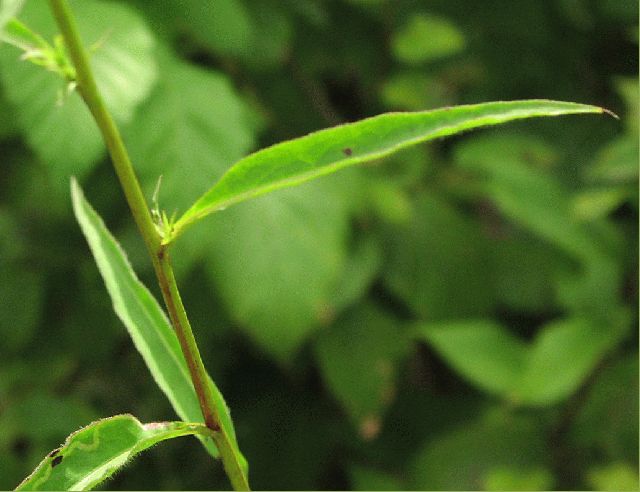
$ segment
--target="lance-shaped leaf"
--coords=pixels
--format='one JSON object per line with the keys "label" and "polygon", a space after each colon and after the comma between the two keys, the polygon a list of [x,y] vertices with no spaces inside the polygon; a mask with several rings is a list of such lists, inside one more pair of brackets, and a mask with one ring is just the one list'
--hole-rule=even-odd
{"label": "lance-shaped leaf", "polygon": [[430,111],[410,113],[389,113],[320,131],[261,150],[239,161],[176,222],[172,236],[165,240],[169,242],[180,234],[186,226],[211,213],[256,196],[334,172],[347,166],[383,157],[411,145],[485,126],[495,125],[514,120],[536,117],[583,113],[603,113],[607,111],[599,107],[573,103],[544,100],[524,100],[526,101],[495,102],[446,108]]}
{"label": "lance-shaped leaf", "polygon": [[[167,318],[156,300],[144,285],[140,282],[128,261],[124,252],[108,230],[99,216],[91,207],[84,197],[82,191],[76,181],[72,179],[71,190],[74,212],[88,242],[113,303],[115,311],[126,327],[136,347],[142,356],[155,381],[168,398],[177,414],[186,422],[204,422],[195,391],[188,373],[188,369],[177,338]],[[246,463],[237,446],[234,429],[228,409],[220,392],[213,382],[209,379],[224,433],[230,441],[235,452],[236,458],[246,470]],[[202,441],[213,456],[218,456],[218,452],[210,439]]]}
{"label": "lance-shaped leaf", "polygon": [[70,435],[62,446],[49,453],[29,476],[15,490],[89,490],[115,473],[137,454],[161,441],[178,437],[192,435],[206,435],[211,432],[202,424],[178,422],[163,422],[142,424],[133,416],[125,414],[102,419],[87,426]]}

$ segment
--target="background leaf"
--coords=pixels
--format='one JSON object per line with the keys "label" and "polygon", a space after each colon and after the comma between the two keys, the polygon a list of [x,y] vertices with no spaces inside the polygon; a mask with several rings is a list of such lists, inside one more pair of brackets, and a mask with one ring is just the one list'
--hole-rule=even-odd
{"label": "background leaf", "polygon": [[624,463],[614,463],[605,467],[598,467],[591,470],[588,475],[588,480],[594,490],[607,490],[612,489],[621,490],[637,490],[639,481],[637,473],[632,467]]}
{"label": "background leaf", "polygon": [[[160,184],[158,199],[160,207],[170,215],[187,208],[195,196],[205,191],[209,182],[223,174],[230,164],[250,150],[255,144],[255,113],[240,97],[239,93],[232,87],[230,79],[221,73],[196,67],[172,57],[165,48],[160,50],[159,58],[162,69],[158,84],[146,103],[142,106],[138,117],[124,129],[124,135],[148,198],[152,197],[159,180]],[[182,274],[192,268],[197,261],[207,257],[210,250],[202,231],[195,230],[193,236],[184,238],[179,245],[180,251],[174,261],[177,274]]]}
{"label": "background leaf", "polygon": [[478,387],[499,395],[518,404],[533,405],[549,405],[568,397],[582,384],[598,363],[627,332],[627,320],[625,316],[615,324],[607,325],[586,319],[572,318],[543,326],[533,342],[527,345],[503,327],[488,321],[466,321],[425,324],[416,327],[416,335],[424,339],[454,368],[463,376]]}
{"label": "background leaf", "polygon": [[[287,361],[305,338],[323,323],[330,314],[333,288],[338,281],[346,258],[346,231],[348,224],[348,207],[326,183],[314,183],[277,195],[263,197],[228,211],[211,224],[213,237],[209,240],[210,255],[206,265],[210,280],[220,295],[230,314],[254,342],[282,362]],[[316,197],[318,205],[307,200],[311,196]]]}
{"label": "background leaf", "polygon": [[363,439],[371,440],[376,437],[380,430],[383,413],[393,401],[396,391],[396,381],[399,359],[406,354],[408,346],[402,326],[398,322],[372,307],[365,306],[350,313],[330,328],[322,331],[315,342],[315,353],[325,384],[346,409]]}
{"label": "background leaf", "polygon": [[4,29],[8,21],[18,15],[24,4],[24,0],[3,0],[0,6],[0,41],[4,33]]}
{"label": "background leaf", "polygon": [[219,55],[228,56],[235,56],[253,68],[266,68],[278,64],[284,59],[291,34],[291,26],[287,17],[287,11],[277,2],[269,0],[257,0],[249,2],[245,0],[224,0],[209,4],[191,0],[186,3],[171,1],[175,4],[181,30],[184,30],[198,42],[202,43]]}
{"label": "background leaf", "polygon": [[626,332],[626,322],[611,326],[595,323],[591,320],[577,319],[567,319],[567,320],[545,326],[536,339],[531,349],[520,387],[516,390],[522,400],[536,404],[550,404],[573,393],[602,358],[620,339]]}
{"label": "background leaf", "polygon": [[[536,434],[534,422],[524,416],[506,416],[497,408],[482,415],[471,424],[447,433],[429,443],[418,453],[412,466],[412,472],[409,484],[410,489],[454,490],[475,489],[485,489],[486,481],[494,481],[497,472],[506,468],[520,471],[519,476],[531,473],[526,469],[534,465],[538,469],[545,466],[544,443],[541,436]],[[544,481],[536,483],[537,487],[549,484]]]}
{"label": "background leaf", "polygon": [[490,272],[488,254],[488,247],[479,228],[440,198],[436,196],[421,196],[415,204],[411,219],[408,223],[390,229],[386,243],[387,260],[384,273],[384,280],[389,289],[402,300],[421,318],[434,320],[486,314],[493,303],[492,290],[486,286],[486,279]]}
{"label": "background leaf", "polygon": [[195,196],[206,191],[207,183],[221,175],[228,166],[247,152],[254,144],[254,138],[250,110],[231,85],[228,78],[218,73],[181,62],[164,53],[161,57],[163,71],[160,79],[149,99],[140,109],[140,115],[126,128],[125,133],[132,159],[147,185],[147,192],[150,197],[160,176],[162,180],[159,198],[161,206],[170,211],[186,209]]}
{"label": "background leaf", "polygon": [[395,35],[392,41],[392,49],[394,54],[400,61],[410,64],[432,61],[455,54],[464,49],[465,41],[463,33],[449,20],[432,14],[422,13],[413,15]]}
{"label": "background leaf", "polygon": [[[26,132],[28,143],[41,160],[47,163],[58,187],[65,186],[70,174],[86,174],[104,153],[104,143],[87,110],[77,94],[65,95],[65,83],[55,75],[29,63],[18,61],[20,53],[12,47],[3,44],[0,48],[0,81],[10,102],[15,106],[19,124]],[[155,41],[143,20],[128,7],[112,3],[91,0],[71,3],[76,13],[81,34],[87,46],[93,46],[91,60],[99,87],[109,108],[119,122],[131,120],[135,109],[150,92],[157,75],[153,52]],[[57,31],[51,14],[36,2],[27,2],[19,19],[49,40]]]}
{"label": "background leaf", "polygon": [[[567,0],[538,1],[292,0],[127,0],[74,1],[88,43],[105,40],[90,56],[94,62],[119,38],[112,15],[86,26],[90,11],[125,10],[152,36],[152,47],[126,66],[156,70],[156,80],[134,106],[109,107],[131,118],[120,124],[148,201],[161,174],[160,205],[169,215],[186,207],[249,152],[325,128],[391,111],[416,111],[486,101],[537,98],[588,102],[612,109],[621,119],[595,117],[541,118],[435,140],[301,186],[240,204],[197,224],[171,247],[177,277],[205,362],[232,409],[236,432],[251,466],[251,485],[257,489],[321,490],[429,488],[579,490],[622,487],[638,470],[638,343],[632,327],[638,324],[638,2]],[[56,76],[31,69],[14,47],[2,45],[0,55],[0,305],[5,314],[0,347],[0,489],[12,489],[71,432],[101,416],[131,413],[144,422],[176,420],[173,408],[155,382],[104,292],[104,282],[70,211],[67,176],[73,172],[128,256],[138,276],[155,294],[153,272],[103,148],[90,122],[37,131],[51,112],[72,108],[76,94],[55,106],[63,84]],[[526,384],[534,403],[499,387],[514,377],[506,370],[491,380],[468,363],[465,369],[424,337],[412,336],[393,364],[394,399],[380,403],[370,371],[342,374],[334,387],[327,375],[338,373],[330,358],[318,358],[319,340],[353,333],[366,353],[347,340],[353,364],[397,346],[392,334],[418,326],[439,328],[440,345],[455,345],[444,328],[460,328],[483,351],[468,355],[486,366],[505,361],[492,352],[491,340],[505,338],[524,346],[526,358],[533,357],[537,341],[546,340]],[[172,439],[140,455],[102,487],[117,490],[215,490],[229,487],[223,470],[190,439]],[[464,42],[445,45],[447,37],[418,27],[409,47],[415,61],[397,58],[396,45],[415,19],[446,23]],[[379,431],[364,440],[353,412],[366,404],[377,410]],[[49,98],[24,116],[26,104],[8,97],[33,85]],[[28,17],[51,19],[47,1],[26,2]],[[122,79],[125,96],[134,85],[147,80],[135,72]],[[483,325],[493,326],[501,335],[482,338]],[[352,394],[344,389],[346,381],[364,381]],[[51,42],[55,29],[41,31]]]}
{"label": "background leaf", "polygon": [[[500,135],[491,135],[480,138],[458,150],[457,162],[466,168],[484,174],[487,192],[505,214],[521,225],[528,227],[540,236],[580,259],[601,255],[599,243],[585,225],[572,217],[568,198],[569,194],[558,182],[536,171],[534,163],[554,162],[553,150],[540,145],[530,139]],[[506,149],[498,156],[499,149]],[[526,165],[533,160],[534,165]]]}
{"label": "background leaf", "polygon": [[630,417],[638,415],[638,360],[631,356],[619,358],[599,372],[593,385],[588,393],[587,400],[572,423],[569,431],[573,449],[582,449],[591,464],[601,463],[602,454],[606,457],[606,462],[622,462],[633,463],[638,444],[633,433],[635,424]]}
{"label": "background leaf", "polygon": [[526,347],[523,342],[519,340],[502,327],[491,322],[481,321],[468,321],[464,322],[447,322],[425,325],[418,328],[419,335],[424,338],[458,371],[478,386],[486,390],[506,396],[510,394],[518,384],[521,373],[526,362]]}

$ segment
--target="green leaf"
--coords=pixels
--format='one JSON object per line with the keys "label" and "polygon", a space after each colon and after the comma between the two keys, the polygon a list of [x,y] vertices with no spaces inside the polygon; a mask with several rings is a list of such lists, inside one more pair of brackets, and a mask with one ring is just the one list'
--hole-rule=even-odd
{"label": "green leaf", "polygon": [[160,59],[162,74],[154,91],[124,133],[132,159],[144,182],[149,197],[153,192],[159,176],[163,175],[159,196],[161,208],[171,211],[188,207],[195,196],[205,192],[209,182],[220,177],[231,163],[239,159],[254,146],[254,137],[251,125],[249,108],[244,104],[226,76],[217,72],[196,67],[163,53]]}
{"label": "green leaf", "polygon": [[337,283],[330,301],[329,305],[332,312],[332,317],[364,297],[371,285],[374,281],[382,263],[382,253],[380,244],[372,236],[364,236],[354,247],[345,265],[341,276]]}
{"label": "green leaf", "polygon": [[625,113],[623,117],[626,129],[626,134],[634,138],[638,133],[638,121],[637,117],[640,106],[640,96],[638,93],[638,77],[621,77],[619,76],[614,78],[614,80],[616,91],[623,100],[625,104]]}
{"label": "green leaf", "polygon": [[[595,320],[602,320],[615,317],[620,307],[619,288],[623,281],[623,270],[618,258],[600,257],[586,263],[583,268],[577,271],[573,269],[563,272],[556,280],[557,297],[558,303],[570,311],[585,317],[591,317]],[[601,245],[605,243],[600,237],[593,239],[599,241]]]}
{"label": "green leaf", "polygon": [[[69,175],[86,173],[104,152],[104,145],[95,123],[78,95],[65,93],[65,83],[57,75],[25,61],[18,61],[18,53],[13,47],[0,46],[0,79],[9,101],[15,105],[19,123],[28,143],[42,161],[50,165],[58,185],[65,186]],[[155,41],[150,31],[138,15],[125,5],[93,0],[83,0],[72,4],[82,37],[91,52],[91,61],[98,84],[107,106],[119,123],[131,120],[135,109],[148,95],[155,81],[157,72],[153,51]],[[53,17],[45,2],[27,2],[20,19],[36,32],[49,39],[57,33]]]}
{"label": "green leaf", "polygon": [[447,104],[450,104],[452,99],[451,90],[444,81],[440,80],[434,76],[430,76],[422,72],[401,72],[391,76],[384,84],[381,89],[381,99],[387,108],[391,109],[412,110],[421,110],[440,107]]}
{"label": "green leaf", "polygon": [[501,491],[508,490],[512,491],[553,490],[554,478],[551,470],[545,467],[519,467],[501,466],[489,470],[485,473],[483,490],[492,491]]}
{"label": "green leaf", "polygon": [[[0,448],[5,448],[20,438],[27,439],[36,448],[45,443],[49,446],[53,443],[58,442],[74,430],[86,423],[98,418],[99,416],[94,409],[75,397],[62,398],[49,392],[39,389],[22,398],[17,400],[8,397],[6,401],[11,401],[11,405],[5,409],[0,417],[0,425],[3,431],[0,437]],[[60,381],[53,382],[48,379],[50,375],[43,377],[52,386]],[[38,387],[37,382],[33,381],[32,387]],[[57,366],[48,366],[49,371]],[[36,371],[43,369],[35,367]]]}
{"label": "green leaf", "polygon": [[228,56],[237,56],[243,54],[247,48],[247,40],[253,40],[253,23],[249,12],[241,0],[219,0],[215,2],[202,2],[198,0],[173,0],[169,3],[178,4],[174,7],[175,15],[183,18],[184,23],[193,34],[196,39],[206,44],[215,51]]}
{"label": "green leaf", "polygon": [[9,23],[10,19],[16,17],[22,8],[26,0],[0,0],[0,42],[3,41],[5,26]]}
{"label": "green leaf", "polygon": [[629,192],[621,187],[614,187],[610,186],[582,192],[576,195],[572,202],[573,214],[578,218],[585,221],[600,219],[605,217],[615,210],[626,200],[631,197]]}
{"label": "green leaf", "polygon": [[177,18],[182,21],[195,40],[203,44],[219,56],[234,57],[254,68],[266,68],[281,63],[285,58],[291,45],[292,26],[287,15],[288,11],[279,1],[271,0],[217,0],[213,2],[203,2],[199,0],[172,0],[169,4],[175,3],[173,21]]}
{"label": "green leaf", "polygon": [[336,190],[324,182],[316,182],[275,195],[266,196],[228,211],[211,224],[208,242],[210,250],[206,260],[206,270],[222,300],[232,317],[257,345],[281,362],[286,362],[309,334],[326,320],[334,289],[340,278],[347,254],[348,211]]}
{"label": "green leaf", "polygon": [[596,466],[590,469],[587,474],[587,480],[591,490],[606,491],[614,490],[619,491],[637,491],[640,487],[640,480],[636,466],[623,462],[616,462],[611,464]]}
{"label": "green leaf", "polygon": [[353,490],[383,491],[400,490],[404,489],[402,481],[400,478],[379,470],[356,465],[352,465],[349,470],[349,474],[351,479]]}
{"label": "green leaf", "polygon": [[322,376],[327,386],[342,404],[358,429],[362,438],[370,440],[376,437],[381,427],[382,418],[385,410],[393,401],[396,391],[396,379],[398,362],[408,349],[407,339],[401,323],[372,306],[366,306],[357,310],[338,322],[320,332],[315,344],[315,353]]}
{"label": "green leaf", "polygon": [[452,22],[445,18],[431,14],[421,13],[412,16],[408,21],[394,36],[392,40],[392,49],[396,58],[404,63],[415,64],[436,60],[458,53],[464,49],[466,42],[463,34]]}
{"label": "green leaf", "polygon": [[33,339],[41,320],[42,311],[45,304],[45,284],[43,276],[39,270],[31,265],[27,252],[31,246],[27,240],[28,234],[20,220],[18,215],[11,214],[12,208],[0,207],[0,280],[0,311],[2,315],[0,319],[0,337],[6,357],[12,352],[21,352]]}
{"label": "green leaf", "polygon": [[428,440],[422,449],[418,451],[408,470],[408,490],[483,490],[486,485],[486,480],[498,469],[524,470],[525,475],[530,469],[543,467],[546,460],[547,446],[544,433],[531,417],[508,412],[503,408],[491,408],[477,419],[465,422],[453,430]]}
{"label": "green leaf", "polygon": [[4,32],[0,32],[0,40],[16,47],[24,51],[23,58],[33,61],[34,52],[40,51],[42,57],[46,58],[50,57],[51,66],[46,63],[35,63],[39,65],[42,64],[48,68],[56,65],[54,50],[52,46],[48,43],[43,38],[16,19],[12,18],[4,25]]}
{"label": "green leaf", "polygon": [[[171,215],[177,210],[185,210],[192,202],[194,197],[206,191],[208,184],[222,175],[232,163],[247,153],[256,144],[252,122],[253,114],[223,74],[185,63],[162,50],[159,57],[161,76],[148,101],[142,106],[131,124],[124,128],[124,135],[132,160],[135,164],[147,196],[151,197],[161,175],[161,184],[158,195],[159,207]],[[199,229],[182,239],[179,247],[180,253],[173,257],[176,274],[185,273],[196,261],[206,256],[210,250],[209,229]]]}
{"label": "green leaf", "polygon": [[[389,175],[376,178],[371,173],[367,176],[375,179],[368,179],[365,186],[367,204],[371,209],[371,213],[375,214],[383,222],[395,225],[405,225],[412,219],[413,211],[413,204],[410,199],[409,193],[404,189],[400,183],[400,179],[389,179]],[[422,172],[424,168],[424,158],[416,163]],[[409,160],[405,150],[404,157],[405,164]]]}
{"label": "green leaf", "polygon": [[4,93],[0,90],[0,113],[4,115],[0,122],[0,140],[3,140],[18,136],[18,131],[14,123],[16,119],[15,110],[8,102]]}
{"label": "green leaf", "polygon": [[525,118],[580,113],[604,113],[602,108],[572,103],[541,100],[497,102],[463,106],[416,113],[390,113],[316,132],[300,138],[278,144],[255,153],[239,161],[179,219],[175,226],[175,238],[184,227],[211,213],[256,196],[334,172],[347,166],[380,158],[411,145],[477,128]]}
{"label": "green leaf", "polygon": [[526,344],[518,339],[505,328],[492,321],[465,321],[417,324],[416,335],[425,340],[463,377],[481,389],[500,396],[517,404],[536,406],[552,405],[566,398],[575,392],[600,361],[621,339],[627,333],[628,319],[621,315],[619,321],[606,325],[589,319],[571,318],[545,325],[539,332],[533,342]]}
{"label": "green leaf", "polygon": [[[204,422],[201,411],[178,340],[167,318],[157,302],[148,290],[137,278],[120,246],[109,232],[101,219],[85,199],[77,182],[72,179],[71,190],[75,215],[88,242],[113,303],[115,312],[125,325],[136,347],[145,361],[155,381],[168,398],[177,414],[186,422]],[[213,382],[209,380],[212,388],[224,429],[238,451],[232,422],[222,396]],[[211,441],[207,440],[205,444],[208,450],[213,456],[217,456],[217,451]]]}
{"label": "green leaf", "polygon": [[252,31],[253,42],[247,43],[244,38],[245,52],[241,58],[249,68],[266,70],[285,63],[290,55],[293,33],[293,21],[289,18],[290,10],[280,0],[252,0],[246,4],[250,6],[253,23]]}
{"label": "green leaf", "polygon": [[591,386],[584,402],[573,420],[568,436],[571,446],[577,449],[589,449],[593,455],[601,456],[608,461],[624,460],[631,462],[637,462],[638,444],[639,385],[639,366],[637,353],[631,351],[622,357],[608,361]]}
{"label": "green leaf", "polygon": [[[64,383],[65,379],[71,377],[73,371],[76,366],[75,358],[67,354],[48,354],[44,356],[35,356],[27,360],[24,358],[11,360],[7,359],[0,369],[0,398],[7,400],[12,392],[17,388],[30,387],[34,388],[40,385],[51,388]],[[4,412],[3,417],[8,413]]]}
{"label": "green leaf", "polygon": [[570,259],[560,251],[533,236],[522,231],[513,231],[508,236],[495,238],[490,242],[491,256],[491,263],[489,284],[494,288],[497,303],[512,310],[527,313],[548,312],[554,308],[554,293],[550,286],[553,282],[558,271],[572,264]]}
{"label": "green leaf", "polygon": [[597,243],[581,223],[573,218],[569,193],[551,173],[542,171],[529,164],[532,160],[532,154],[537,157],[538,162],[543,164],[554,159],[552,150],[535,139],[520,136],[506,135],[486,135],[459,146],[456,150],[456,162],[462,167],[481,175],[488,196],[493,200],[503,213],[516,223],[531,230],[552,244],[579,259],[590,258],[601,255]]}
{"label": "green leaf", "polygon": [[44,303],[45,295],[43,279],[37,272],[26,270],[21,264],[13,264],[0,261],[0,305],[0,311],[4,314],[0,318],[0,336],[3,341],[3,350],[10,351],[18,351],[24,349],[32,340],[41,318],[41,313]]}
{"label": "green leaf", "polygon": [[634,136],[625,136],[612,140],[600,149],[593,164],[585,170],[586,178],[590,181],[595,182],[615,184],[629,183],[635,185],[638,179],[638,162],[640,153],[638,140]]}
{"label": "green leaf", "polygon": [[405,226],[390,228],[386,235],[385,249],[388,259],[385,266],[384,281],[391,291],[405,302],[420,318],[433,321],[447,319],[452,317],[483,316],[487,314],[493,302],[493,293],[487,286],[487,279],[491,272],[488,256],[488,244],[478,226],[434,193],[421,195],[416,201],[410,222]]}
{"label": "green leaf", "polygon": [[420,325],[417,332],[424,339],[457,371],[468,380],[480,388],[495,394],[508,395],[517,384],[524,365],[527,350],[525,344],[502,327],[491,321],[470,321],[432,323]]}
{"label": "green leaf", "polygon": [[202,424],[175,422],[163,422],[143,424],[131,415],[118,415],[97,421],[79,430],[68,437],[62,446],[49,453],[29,477],[27,477],[15,490],[89,490],[108,478],[125,465],[135,455],[164,440],[191,435],[207,435],[211,432]]}
{"label": "green leaf", "polygon": [[492,200],[500,211],[513,222],[515,227],[525,228],[562,252],[568,257],[579,262],[579,268],[570,267],[559,273],[563,277],[554,284],[554,293],[559,303],[571,311],[587,316],[597,315],[603,317],[617,301],[617,290],[622,276],[619,263],[621,234],[605,222],[593,223],[586,222],[575,213],[575,207],[570,191],[548,168],[556,159],[553,150],[536,139],[513,135],[488,135],[462,145],[456,149],[455,158],[457,164],[479,176],[482,193]]}
{"label": "green leaf", "polygon": [[575,392],[605,354],[615,346],[627,332],[627,321],[607,326],[589,319],[572,318],[548,324],[540,332],[530,349],[526,366],[515,391],[514,399],[537,405],[548,405],[559,401]]}

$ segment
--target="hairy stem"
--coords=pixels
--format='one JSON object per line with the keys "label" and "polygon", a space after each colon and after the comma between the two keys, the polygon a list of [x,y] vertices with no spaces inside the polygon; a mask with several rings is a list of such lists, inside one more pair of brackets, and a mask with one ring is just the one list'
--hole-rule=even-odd
{"label": "hairy stem", "polygon": [[49,0],[50,6],[60,30],[70,57],[75,67],[78,90],[94,118],[103,136],[119,180],[132,214],[150,255],[169,315],[188,366],[189,371],[199,402],[206,426],[213,431],[213,437],[221,456],[225,470],[235,490],[249,490],[248,480],[233,449],[231,438],[221,424],[206,371],[178,290],[168,252],[162,244],[127,151],[115,122],[108,111],[100,94],[76,25],[72,12],[66,0]]}

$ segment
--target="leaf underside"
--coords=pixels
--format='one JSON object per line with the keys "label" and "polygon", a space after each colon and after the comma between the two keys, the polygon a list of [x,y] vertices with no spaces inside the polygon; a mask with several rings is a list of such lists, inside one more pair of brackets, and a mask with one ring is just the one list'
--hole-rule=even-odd
{"label": "leaf underside", "polygon": [[208,430],[203,424],[195,424],[180,422],[165,422],[142,424],[135,417],[125,414],[107,418],[94,422],[70,435],[62,446],[49,453],[29,476],[18,486],[15,490],[89,490],[112,475],[138,453],[164,440],[183,436],[207,434]]}
{"label": "leaf underside", "polygon": [[[166,396],[181,419],[187,422],[203,422],[201,410],[176,336],[159,304],[145,286],[140,282],[128,261],[124,252],[108,230],[101,219],[86,200],[77,182],[72,180],[71,189],[74,212],[91,249],[114,306],[114,310],[127,329],[136,347],[142,356],[154,379]],[[220,392],[209,377],[211,387],[224,430],[232,442],[240,463],[246,463],[237,446],[234,429],[228,409]],[[207,450],[215,457],[219,455],[212,441],[206,438],[203,442]]]}

